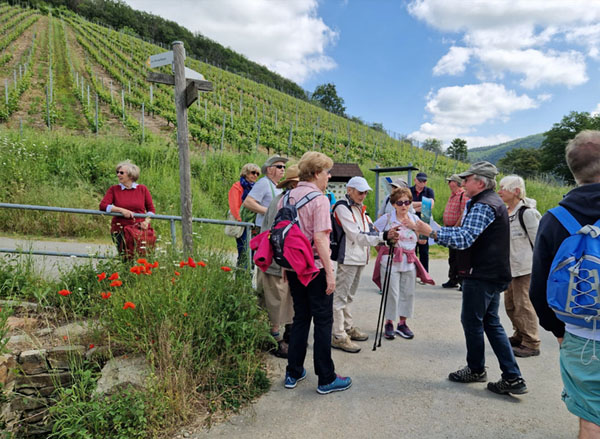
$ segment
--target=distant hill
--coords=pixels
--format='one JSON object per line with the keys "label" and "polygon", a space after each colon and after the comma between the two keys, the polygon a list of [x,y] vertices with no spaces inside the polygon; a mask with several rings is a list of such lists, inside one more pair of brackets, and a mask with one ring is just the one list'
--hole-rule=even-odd
{"label": "distant hill", "polygon": [[474,148],[468,150],[468,157],[470,162],[485,160],[495,164],[503,157],[505,156],[508,151],[518,148],[539,148],[544,140],[544,133],[539,133],[496,145]]}

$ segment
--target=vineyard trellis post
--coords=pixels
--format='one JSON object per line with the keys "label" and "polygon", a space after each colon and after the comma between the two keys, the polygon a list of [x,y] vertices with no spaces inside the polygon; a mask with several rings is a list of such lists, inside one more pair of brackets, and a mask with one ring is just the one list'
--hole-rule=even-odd
{"label": "vineyard trellis post", "polygon": [[96,136],[98,135],[99,127],[98,105],[98,93],[96,93],[95,96],[95,132]]}

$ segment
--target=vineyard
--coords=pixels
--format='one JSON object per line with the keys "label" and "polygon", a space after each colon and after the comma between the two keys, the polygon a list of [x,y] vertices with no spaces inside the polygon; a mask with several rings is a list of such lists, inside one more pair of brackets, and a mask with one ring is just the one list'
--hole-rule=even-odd
{"label": "vineyard", "polygon": [[[0,124],[13,128],[32,128],[74,131],[82,135],[120,135],[132,138],[141,143],[155,139],[174,144],[176,122],[172,87],[147,83],[146,59],[151,55],[166,50],[123,33],[89,22],[74,14],[63,10],[45,16],[35,10],[1,4],[0,9],[0,76],[5,98],[0,103]],[[227,150],[242,153],[261,151],[298,157],[308,150],[319,150],[342,162],[373,162],[381,166],[396,166],[411,163],[419,168],[447,175],[461,165],[441,155],[437,157],[414,146],[409,141],[391,138],[385,133],[335,115],[304,101],[226,71],[187,57],[186,66],[201,73],[214,84],[214,93],[202,93],[188,112],[190,141],[193,148],[208,151]],[[161,72],[170,73],[165,66]]]}

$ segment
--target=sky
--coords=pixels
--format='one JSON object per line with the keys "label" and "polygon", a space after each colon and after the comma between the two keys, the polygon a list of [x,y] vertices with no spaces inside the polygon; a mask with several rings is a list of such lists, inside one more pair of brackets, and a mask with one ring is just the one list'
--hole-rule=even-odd
{"label": "sky", "polygon": [[346,112],[369,123],[382,123],[389,131],[420,141],[430,138],[440,139],[446,147],[456,136],[467,140],[468,148],[490,145],[546,131],[571,111],[600,112],[600,0],[232,0],[179,0],[176,7],[162,0],[124,0],[131,6],[174,21],[194,32],[198,32],[292,80],[311,93],[318,84],[335,83],[338,94],[345,100]]}

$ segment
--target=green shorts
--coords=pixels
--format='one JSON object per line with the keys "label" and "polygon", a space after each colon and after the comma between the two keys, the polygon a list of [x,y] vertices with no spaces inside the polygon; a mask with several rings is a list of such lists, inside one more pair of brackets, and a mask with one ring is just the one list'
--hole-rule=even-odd
{"label": "green shorts", "polygon": [[[562,398],[570,412],[579,417],[600,426],[600,360],[592,358],[594,346],[594,340],[589,340],[566,332],[560,348],[560,369],[564,388],[562,394]],[[596,341],[596,348],[600,356],[600,341]]]}

